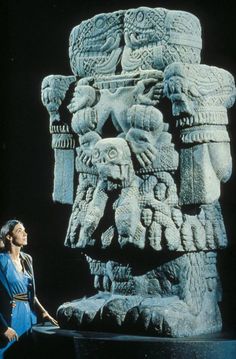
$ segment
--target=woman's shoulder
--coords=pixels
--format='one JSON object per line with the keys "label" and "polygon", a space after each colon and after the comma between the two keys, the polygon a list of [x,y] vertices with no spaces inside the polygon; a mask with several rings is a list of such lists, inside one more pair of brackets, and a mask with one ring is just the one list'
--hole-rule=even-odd
{"label": "woman's shoulder", "polygon": [[0,266],[3,267],[4,267],[7,262],[9,258],[8,254],[5,252],[1,252],[0,255]]}
{"label": "woman's shoulder", "polygon": [[32,259],[31,255],[28,254],[24,252],[21,252],[21,256],[24,260],[29,261],[32,263]]}

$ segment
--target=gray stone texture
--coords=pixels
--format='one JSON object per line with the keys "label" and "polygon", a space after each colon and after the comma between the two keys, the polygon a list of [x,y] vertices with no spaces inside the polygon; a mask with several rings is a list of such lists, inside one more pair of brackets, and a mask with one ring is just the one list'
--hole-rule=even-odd
{"label": "gray stone texture", "polygon": [[[82,330],[104,330],[163,336],[179,337],[213,333],[221,329],[222,323],[218,303],[221,299],[221,286],[217,270],[217,250],[227,247],[227,238],[219,202],[221,182],[225,182],[230,178],[232,163],[227,125],[227,109],[234,104],[236,93],[233,77],[227,71],[211,66],[200,64],[202,40],[200,22],[193,14],[182,11],[142,7],[137,9],[97,15],[73,28],[70,37],[69,55],[73,76],[50,75],[44,79],[42,85],[42,100],[50,115],[50,129],[55,158],[53,199],[58,202],[72,204],[72,209],[65,241],[66,246],[79,249],[86,257],[97,294],[63,304],[58,309],[58,319],[61,327]],[[172,107],[172,115],[168,115],[167,106]]]}

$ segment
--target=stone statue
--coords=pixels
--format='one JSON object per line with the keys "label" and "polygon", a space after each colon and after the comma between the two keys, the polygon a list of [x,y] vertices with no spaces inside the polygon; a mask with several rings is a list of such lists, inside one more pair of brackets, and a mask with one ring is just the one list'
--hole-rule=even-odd
{"label": "stone statue", "polygon": [[[218,303],[221,299],[221,285],[217,269],[217,250],[227,247],[227,239],[219,202],[221,182],[226,182],[231,174],[231,160],[229,138],[226,127],[228,122],[227,109],[234,104],[236,93],[233,77],[226,70],[200,64],[201,46],[201,27],[198,19],[190,13],[157,8],[139,8],[97,15],[75,27],[71,32],[69,54],[73,76],[50,75],[44,79],[42,85],[42,100],[50,115],[50,129],[52,136],[52,147],[55,152],[54,201],[71,204],[72,209],[64,245],[74,248],[79,248],[86,257],[97,294],[63,304],[58,309],[58,320],[62,328],[85,330],[100,330],[173,337],[192,336],[221,330],[222,322]],[[167,111],[172,105],[172,116]],[[67,117],[63,114],[67,108]]]}

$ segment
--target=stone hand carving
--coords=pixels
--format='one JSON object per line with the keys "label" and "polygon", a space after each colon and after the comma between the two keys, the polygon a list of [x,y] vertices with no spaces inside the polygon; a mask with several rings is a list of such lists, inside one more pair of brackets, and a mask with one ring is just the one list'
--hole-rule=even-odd
{"label": "stone hand carving", "polygon": [[127,111],[127,118],[130,123],[130,128],[126,136],[126,138],[129,142],[133,152],[135,153],[137,159],[142,167],[144,167],[152,165],[158,155],[158,144],[171,142],[171,135],[167,132],[168,126],[162,122],[163,117],[161,112],[157,109],[151,106],[138,105],[134,105]]}
{"label": "stone hand carving", "polygon": [[[101,330],[176,337],[197,335],[219,331],[223,327],[218,303],[221,299],[221,286],[217,269],[217,250],[227,247],[227,238],[220,206],[220,183],[229,180],[232,164],[229,141],[227,109],[234,104],[236,92],[233,78],[226,70],[200,64],[201,46],[201,27],[198,19],[188,12],[156,8],[141,7],[107,14],[99,14],[75,27],[71,32],[69,54],[73,76],[48,76],[42,83],[42,100],[50,115],[50,128],[55,157],[54,200],[73,204],[65,241],[65,245],[78,250],[85,255],[97,294],[60,305],[58,309],[58,320],[62,328],[85,330]],[[61,106],[67,110],[67,120],[62,116]],[[172,115],[167,111],[172,105]]]}
{"label": "stone hand carving", "polygon": [[157,105],[159,101],[162,96],[163,88],[163,75],[162,71],[146,71],[148,72],[143,71],[143,75],[147,74],[148,76],[146,79],[145,77],[137,82],[136,88],[134,92],[135,97],[137,97],[137,102],[138,104],[147,105],[153,105],[153,106]]}

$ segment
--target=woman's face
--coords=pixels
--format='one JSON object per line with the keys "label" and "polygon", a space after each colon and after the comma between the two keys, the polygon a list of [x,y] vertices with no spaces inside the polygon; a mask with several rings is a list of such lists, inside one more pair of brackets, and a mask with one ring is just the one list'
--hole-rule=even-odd
{"label": "woman's face", "polygon": [[14,228],[10,234],[9,234],[13,245],[17,246],[18,247],[22,247],[26,245],[27,245],[27,234],[23,225],[24,224],[18,223]]}

